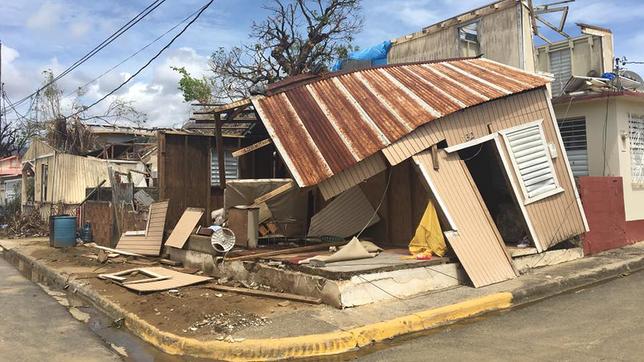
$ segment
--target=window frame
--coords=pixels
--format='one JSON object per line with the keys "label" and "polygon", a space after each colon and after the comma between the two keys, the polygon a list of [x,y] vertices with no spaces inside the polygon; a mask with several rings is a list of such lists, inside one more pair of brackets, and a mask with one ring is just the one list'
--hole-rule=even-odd
{"label": "window frame", "polygon": [[[523,204],[527,205],[550,197],[566,191],[561,186],[557,176],[556,170],[553,163],[549,145],[543,129],[543,119],[541,119],[499,131],[499,133],[502,137],[506,150],[510,158],[513,170],[520,186],[524,197]],[[508,137],[508,133],[524,130],[538,125],[540,135],[543,142],[551,175],[553,177],[555,188],[534,196],[530,197],[526,186],[520,172],[517,160],[514,153],[512,150]]]}
{"label": "window frame", "polygon": [[[633,138],[633,133],[631,124],[634,119],[636,119],[641,122],[643,127],[641,127],[642,136],[644,139],[644,115],[637,114],[629,112],[627,121],[628,123],[628,138],[629,164],[630,182],[632,186],[639,188],[644,188],[644,169],[641,174],[636,182],[634,175],[634,158],[635,156],[633,151],[634,147]],[[640,163],[644,163],[644,149],[642,149],[640,157]],[[644,168],[644,165],[640,164],[639,168]],[[644,144],[644,140],[640,143]]]}
{"label": "window frame", "polygon": [[[478,56],[482,51],[481,47],[480,30],[480,19],[477,19],[456,27],[457,33],[458,45],[459,55],[463,57],[467,57],[472,56],[468,53],[474,43],[478,49],[478,53],[473,55]],[[476,41],[469,40],[465,37],[460,36],[467,33],[461,29],[463,29],[471,25],[475,25],[476,35]],[[468,50],[466,55],[462,50],[464,46]]]}

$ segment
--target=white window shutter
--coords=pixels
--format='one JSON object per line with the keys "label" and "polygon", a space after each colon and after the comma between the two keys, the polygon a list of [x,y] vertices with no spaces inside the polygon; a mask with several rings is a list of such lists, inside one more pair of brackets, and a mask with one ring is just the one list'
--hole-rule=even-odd
{"label": "white window shutter", "polygon": [[513,162],[518,173],[518,177],[521,181],[527,199],[531,199],[558,188],[547,145],[542,133],[540,124],[533,124],[521,129],[505,133],[507,143]]}
{"label": "white window shutter", "polygon": [[644,116],[640,116],[632,114],[629,114],[629,137],[631,160],[631,180],[632,184],[640,185],[644,184]]}

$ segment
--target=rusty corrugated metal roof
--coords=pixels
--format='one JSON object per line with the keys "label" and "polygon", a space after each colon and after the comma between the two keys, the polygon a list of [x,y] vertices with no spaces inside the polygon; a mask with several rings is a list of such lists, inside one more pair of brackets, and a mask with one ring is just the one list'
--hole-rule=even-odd
{"label": "rusty corrugated metal roof", "polygon": [[345,73],[331,74],[318,80],[292,87],[268,96],[253,98],[253,103],[276,146],[300,187],[312,186],[350,167],[394,142],[422,125],[460,110],[488,101],[546,85],[550,79],[481,58],[393,65]]}

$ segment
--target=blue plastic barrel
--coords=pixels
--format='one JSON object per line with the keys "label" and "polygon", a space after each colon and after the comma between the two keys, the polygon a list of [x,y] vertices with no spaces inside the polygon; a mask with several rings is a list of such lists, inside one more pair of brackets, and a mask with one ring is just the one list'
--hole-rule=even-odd
{"label": "blue plastic barrel", "polygon": [[54,247],[71,247],[75,246],[76,242],[76,216],[53,216],[53,241]]}

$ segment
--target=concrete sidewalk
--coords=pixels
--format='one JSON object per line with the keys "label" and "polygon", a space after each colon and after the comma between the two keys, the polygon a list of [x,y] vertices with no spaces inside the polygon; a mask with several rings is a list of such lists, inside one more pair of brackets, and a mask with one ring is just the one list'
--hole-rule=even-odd
{"label": "concrete sidewalk", "polygon": [[34,280],[61,287],[65,286],[115,319],[124,318],[125,326],[138,336],[170,354],[180,354],[226,360],[267,360],[294,357],[309,357],[342,353],[376,342],[402,335],[428,329],[483,313],[507,308],[561,293],[644,268],[644,242],[639,244],[554,266],[536,269],[516,279],[482,288],[459,287],[409,298],[341,310],[322,305],[299,308],[269,316],[267,324],[251,326],[234,332],[226,341],[210,339],[206,336],[187,336],[168,332],[164,325],[153,323],[130,311],[127,305],[120,305],[86,280],[74,279],[74,268],[61,268],[33,257],[51,249],[37,241],[2,241],[0,245],[5,249],[5,258]]}

